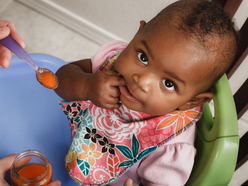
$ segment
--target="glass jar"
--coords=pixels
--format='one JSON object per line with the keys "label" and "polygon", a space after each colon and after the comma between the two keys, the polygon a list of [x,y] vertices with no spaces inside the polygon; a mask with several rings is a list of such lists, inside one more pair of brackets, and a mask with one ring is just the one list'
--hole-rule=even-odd
{"label": "glass jar", "polygon": [[52,169],[51,165],[43,153],[40,152],[35,150],[26,150],[19,154],[15,159],[10,170],[11,184],[11,186],[35,186],[46,185],[52,181]]}

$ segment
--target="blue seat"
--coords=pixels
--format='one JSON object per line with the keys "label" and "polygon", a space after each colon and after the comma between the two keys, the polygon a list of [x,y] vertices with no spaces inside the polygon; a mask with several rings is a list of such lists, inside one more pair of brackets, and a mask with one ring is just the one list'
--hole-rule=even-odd
{"label": "blue seat", "polygon": [[[68,121],[66,117],[61,110],[58,103],[61,99],[53,90],[44,88],[36,79],[35,72],[32,68],[14,55],[8,69],[0,68],[0,111],[1,115],[0,120],[0,158],[1,158],[13,153],[18,154],[23,151],[29,149],[33,149],[38,150],[45,154],[48,159],[51,163],[53,170],[53,180],[61,180],[62,185],[78,186],[69,176],[64,166],[64,159],[70,145],[71,139],[71,132]],[[53,56],[42,54],[31,54],[31,56],[40,67],[48,68],[54,72],[61,66],[65,64],[65,62]],[[7,173],[5,178],[9,180]]]}

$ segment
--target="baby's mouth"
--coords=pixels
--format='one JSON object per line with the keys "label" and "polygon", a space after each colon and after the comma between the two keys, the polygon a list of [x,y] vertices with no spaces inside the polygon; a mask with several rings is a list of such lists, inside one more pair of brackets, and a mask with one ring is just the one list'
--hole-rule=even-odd
{"label": "baby's mouth", "polygon": [[120,91],[123,96],[127,99],[133,101],[139,101],[134,97],[133,96],[128,89],[127,86],[119,86]]}

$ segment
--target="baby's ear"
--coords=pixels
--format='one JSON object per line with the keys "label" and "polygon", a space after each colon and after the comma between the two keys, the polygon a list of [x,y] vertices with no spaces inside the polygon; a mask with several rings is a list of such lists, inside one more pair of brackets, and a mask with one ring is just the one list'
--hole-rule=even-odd
{"label": "baby's ear", "polygon": [[183,105],[178,108],[180,110],[185,110],[199,106],[206,102],[211,101],[209,100],[213,99],[214,95],[210,92],[207,92],[199,94],[189,101]]}
{"label": "baby's ear", "polygon": [[142,20],[141,19],[139,28],[136,34],[146,25],[146,21]]}

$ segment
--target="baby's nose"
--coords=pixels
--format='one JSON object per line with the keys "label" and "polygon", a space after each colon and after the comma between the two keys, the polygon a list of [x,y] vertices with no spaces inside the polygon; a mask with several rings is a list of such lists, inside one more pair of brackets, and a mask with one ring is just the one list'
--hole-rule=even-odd
{"label": "baby's nose", "polygon": [[151,77],[147,74],[137,75],[139,74],[135,74],[132,76],[134,81],[135,81],[139,88],[140,88],[145,92],[147,93],[151,91],[151,89],[152,77]]}

